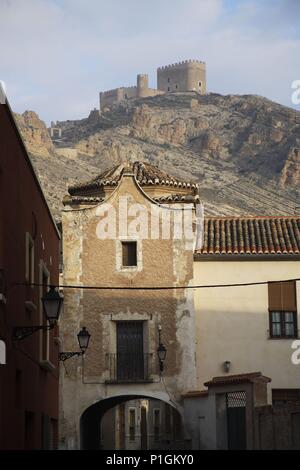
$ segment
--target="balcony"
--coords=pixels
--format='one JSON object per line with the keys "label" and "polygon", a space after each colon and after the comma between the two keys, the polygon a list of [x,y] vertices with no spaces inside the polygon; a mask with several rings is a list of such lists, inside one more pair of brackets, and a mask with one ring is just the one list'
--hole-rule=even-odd
{"label": "balcony", "polygon": [[149,382],[154,380],[150,377],[153,373],[153,354],[151,353],[142,354],[120,353],[107,354],[108,360],[108,366],[110,373],[110,378],[106,383],[126,383]]}

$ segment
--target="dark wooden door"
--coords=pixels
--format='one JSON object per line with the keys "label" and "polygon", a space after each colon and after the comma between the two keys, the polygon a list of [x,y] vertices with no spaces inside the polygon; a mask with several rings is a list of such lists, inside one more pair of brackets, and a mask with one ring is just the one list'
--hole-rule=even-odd
{"label": "dark wooden door", "polygon": [[246,393],[243,391],[233,392],[227,393],[227,422],[228,444],[228,450],[244,450],[247,448],[246,439]]}
{"label": "dark wooden door", "polygon": [[133,321],[123,321],[117,323],[117,380],[139,380],[144,379],[144,364],[143,341],[143,322]]}

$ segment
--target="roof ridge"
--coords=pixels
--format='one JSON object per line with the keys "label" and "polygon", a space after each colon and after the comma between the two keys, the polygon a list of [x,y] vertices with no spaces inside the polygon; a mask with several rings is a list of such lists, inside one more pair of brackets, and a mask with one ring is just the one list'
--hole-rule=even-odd
{"label": "roof ridge", "polygon": [[300,219],[300,215],[290,215],[292,216],[286,215],[280,215],[266,216],[262,215],[258,216],[253,215],[255,216],[248,215],[250,216],[205,216],[206,221],[207,220],[248,220],[273,219],[277,220],[278,219]]}
{"label": "roof ridge", "polygon": [[181,188],[194,189],[198,189],[198,184],[194,181],[185,180],[176,176],[173,176],[162,170],[157,166],[145,161],[134,161],[127,160],[103,171],[95,177],[88,181],[79,182],[68,187],[68,191],[71,196],[78,195],[87,190],[96,191],[103,186],[115,186],[119,183],[124,172],[132,172],[138,184],[142,186],[152,185],[171,186]]}

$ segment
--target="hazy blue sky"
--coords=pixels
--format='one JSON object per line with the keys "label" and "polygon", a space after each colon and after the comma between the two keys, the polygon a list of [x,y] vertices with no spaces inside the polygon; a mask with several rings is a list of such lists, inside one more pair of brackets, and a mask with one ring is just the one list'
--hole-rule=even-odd
{"label": "hazy blue sky", "polygon": [[262,95],[291,107],[291,82],[300,78],[300,0],[86,0],[0,0],[0,79],[6,82],[8,96],[13,109],[19,112],[29,109],[37,111],[42,119],[48,121],[86,117],[91,108],[99,106],[98,91],[121,86],[135,85],[136,73],[148,73],[151,86],[156,87],[156,70],[158,66],[191,58],[205,60],[207,64],[207,79],[208,91],[223,93],[253,93]]}

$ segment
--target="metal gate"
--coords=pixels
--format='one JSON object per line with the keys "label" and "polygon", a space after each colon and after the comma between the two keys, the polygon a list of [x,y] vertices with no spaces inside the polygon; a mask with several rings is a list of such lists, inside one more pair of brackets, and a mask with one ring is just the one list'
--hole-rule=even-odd
{"label": "metal gate", "polygon": [[122,381],[131,380],[140,380],[144,379],[144,364],[143,341],[143,322],[135,321],[122,321],[117,323],[117,379]]}
{"label": "metal gate", "polygon": [[246,439],[246,391],[238,391],[236,392],[230,392],[226,394],[227,416],[227,425],[228,447],[229,450],[242,450],[247,448]]}

